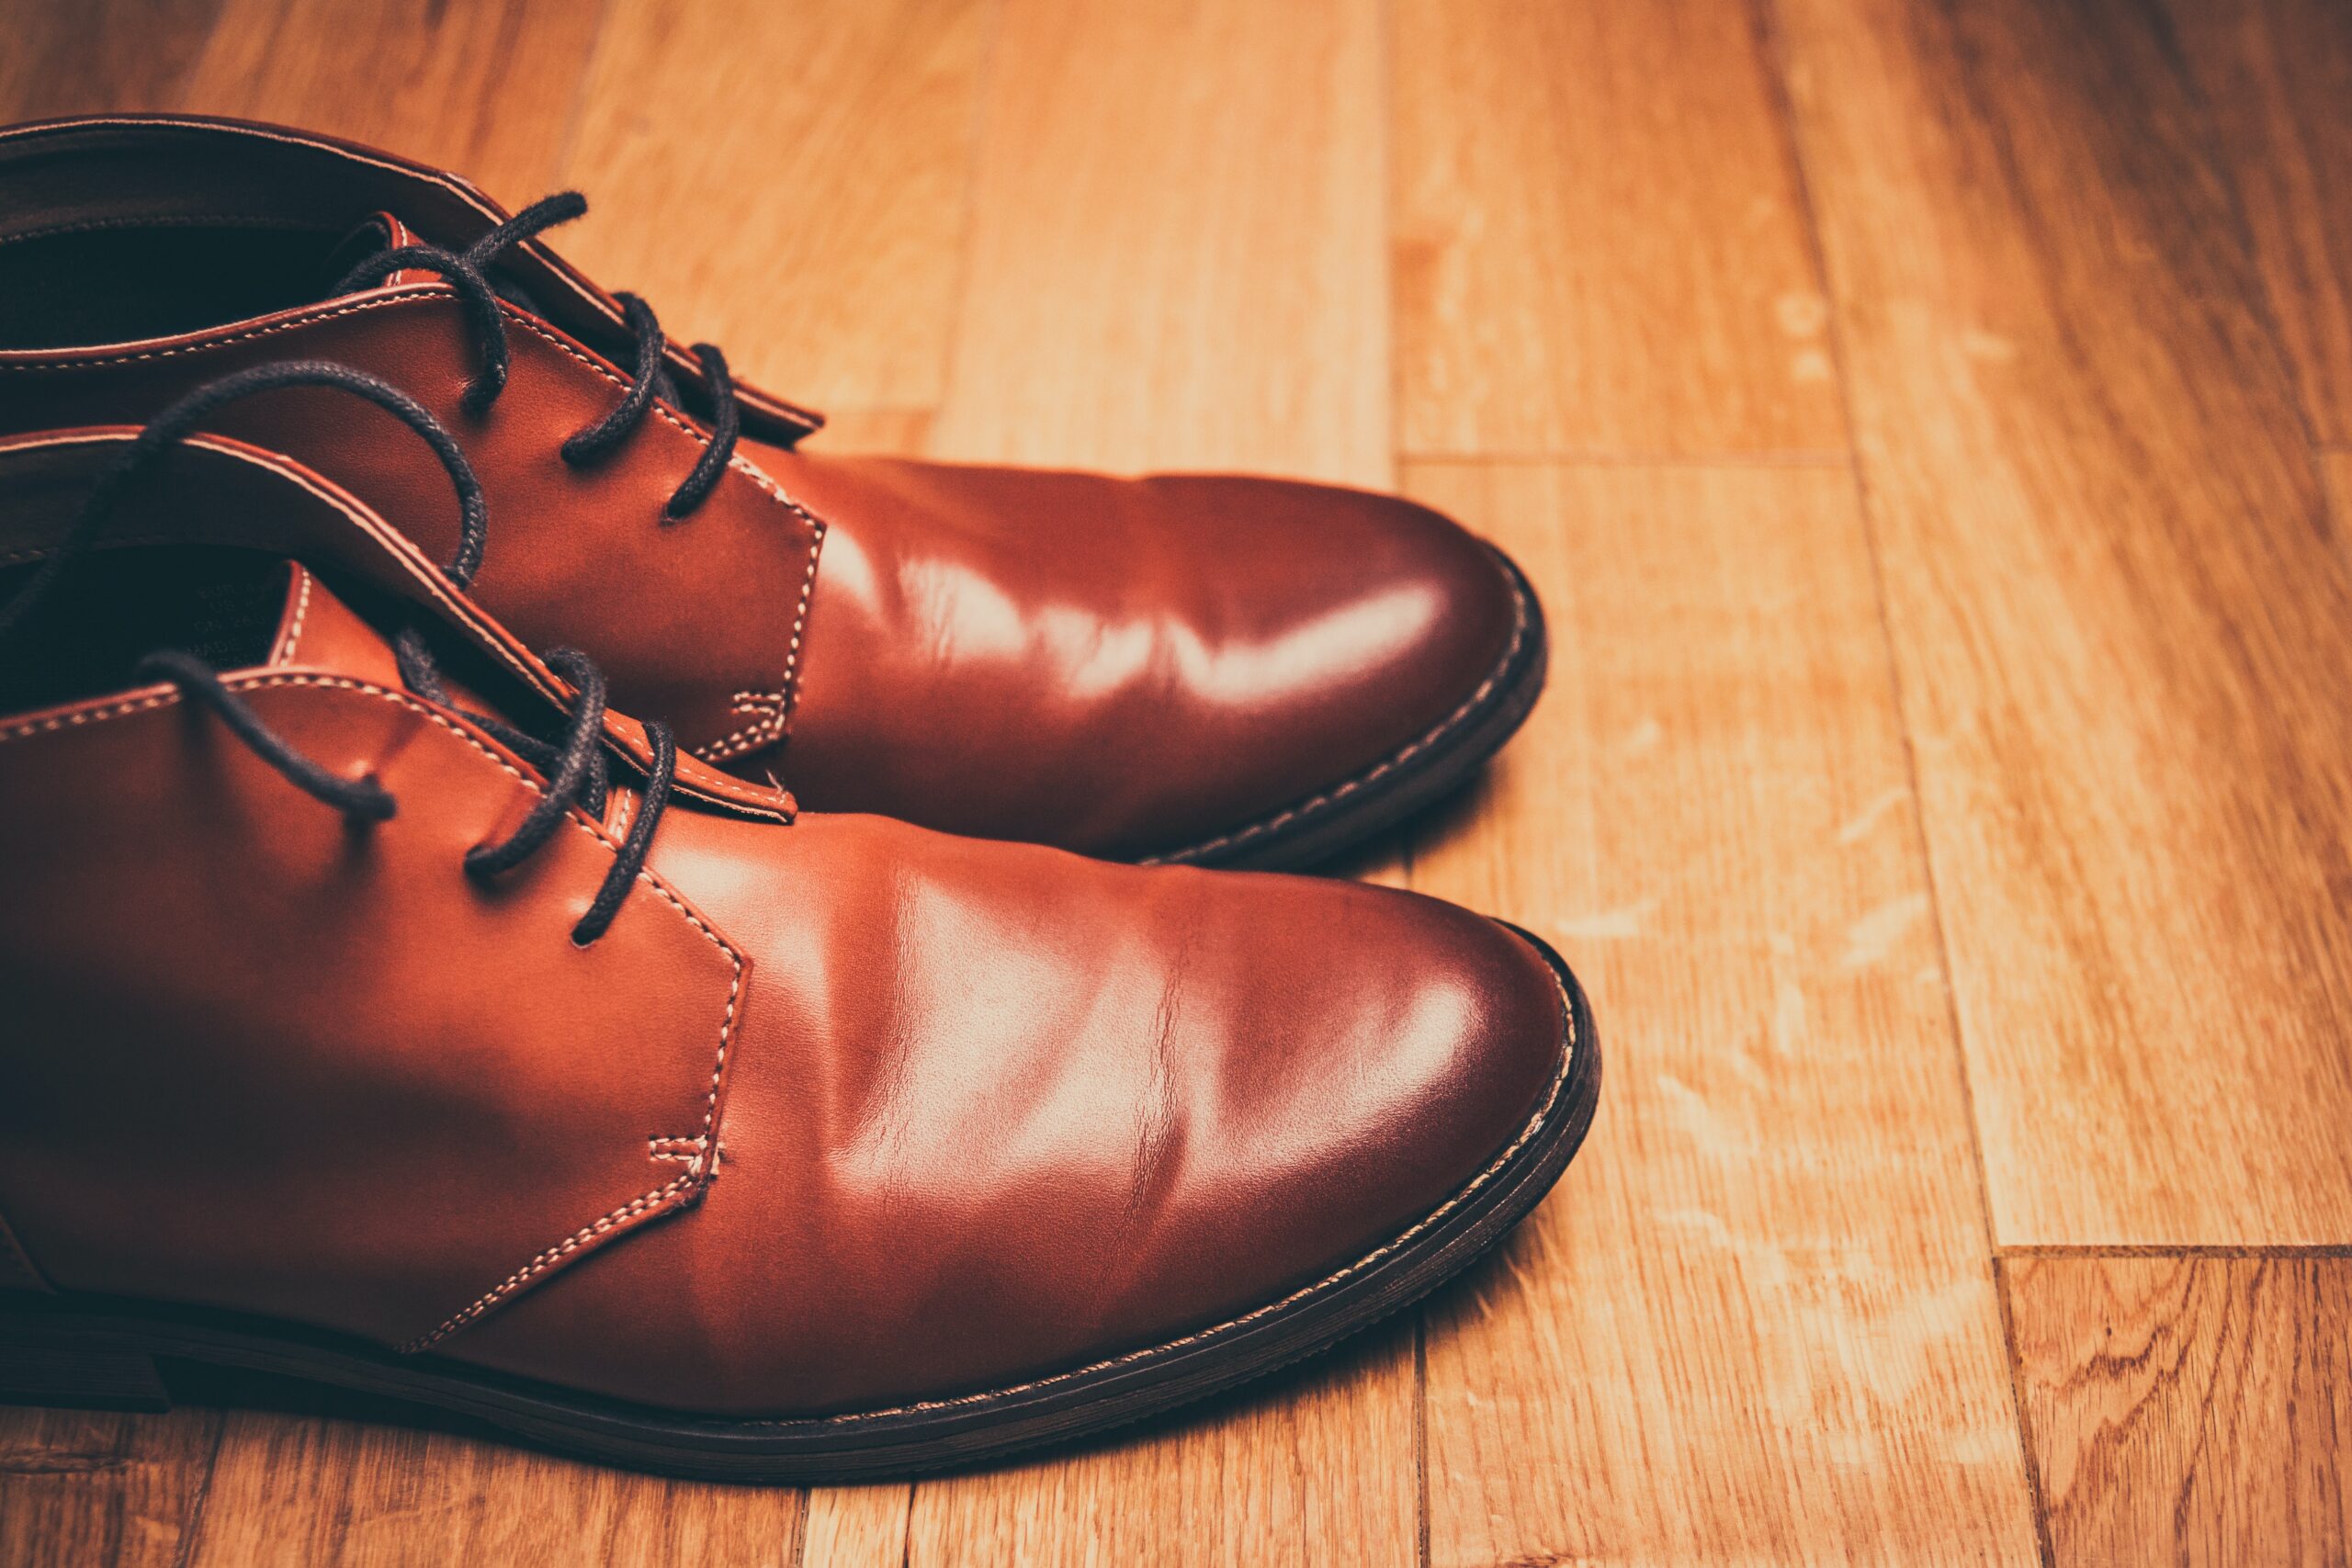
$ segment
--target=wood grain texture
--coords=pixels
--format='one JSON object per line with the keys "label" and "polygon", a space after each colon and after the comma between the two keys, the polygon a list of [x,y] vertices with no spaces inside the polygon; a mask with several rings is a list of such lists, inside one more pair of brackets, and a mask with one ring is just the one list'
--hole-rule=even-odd
{"label": "wood grain texture", "polygon": [[2055,1561],[2062,1568],[2125,1562],[2340,1564],[2352,1559],[2352,1474],[2345,1445],[2352,1428],[2352,1258],[2131,1257],[2010,1259],[2004,1266],[2024,1399]]}
{"label": "wood grain texture", "polygon": [[1342,1562],[1363,1568],[1408,1568],[1418,1551],[1413,1338],[1408,1320],[1208,1408],[1187,1411],[1142,1433],[1013,1469],[922,1482],[915,1490],[907,1568],[950,1568],[964,1563],[1195,1565],[1244,1568],[1296,1568]]}
{"label": "wood grain texture", "polygon": [[205,1501],[205,1485],[221,1422],[215,1412],[184,1409],[159,1416],[0,1407],[0,1563],[18,1568],[50,1564],[102,1564],[116,1568],[173,1568],[183,1562]]}
{"label": "wood grain texture", "polygon": [[548,192],[557,176],[567,126],[602,8],[572,0],[398,0],[359,6],[331,0],[226,0],[205,47],[175,95],[174,108],[288,123],[378,145],[435,166],[457,170],[512,209]]}
{"label": "wood grain texture", "polygon": [[669,1482],[557,1459],[482,1438],[388,1424],[372,1409],[356,1420],[240,1410],[227,1416],[200,1531],[186,1562],[198,1568],[365,1568],[452,1563],[684,1562],[783,1568],[792,1558],[801,1520],[802,1495],[796,1491]]}
{"label": "wood grain texture", "polygon": [[2286,371],[2199,107],[2148,9],[2128,0],[1919,6],[1904,0],[1781,0],[1782,44],[1838,317],[1931,854],[1974,1084],[1997,1237],[2004,1243],[2301,1243],[2352,1240],[2352,1082],[2343,1021],[2352,1010],[2352,932],[2341,919],[2352,739],[2352,605]]}
{"label": "wood grain texture", "polygon": [[1431,1564],[2024,1562],[2034,1546],[1961,1077],[1864,533],[1847,469],[1415,466],[1408,485],[1510,549],[1544,597],[1555,638],[1552,689],[1475,807],[1415,852],[1413,886],[1511,919],[1556,942],[1590,988],[1603,1042],[1604,1099],[1590,1143],[1555,1193],[1491,1264],[1430,1308],[1427,1359]]}
{"label": "wood grain texture", "polygon": [[159,109],[175,107],[177,88],[208,39],[224,0],[89,0],[67,6],[53,0],[0,0],[0,123],[102,110]]}
{"label": "wood grain texture", "polygon": [[816,1488],[808,1493],[807,1518],[797,1568],[903,1568],[908,1560],[911,1484],[899,1483],[856,1487]]}
{"label": "wood grain texture", "polygon": [[935,448],[944,456],[1100,466],[1256,468],[1368,483],[1389,470],[1387,291],[1383,247],[1385,140],[1377,6],[1370,0],[1141,0],[1108,6],[1080,0],[1005,0],[977,173],[969,276]]}
{"label": "wood grain texture", "polygon": [[2165,0],[2180,50],[2203,94],[2228,169],[2235,184],[2283,341],[2294,362],[2308,417],[2322,441],[2352,443],[2352,7],[2333,0]]}
{"label": "wood grain texture", "polygon": [[1510,0],[1404,0],[1396,7],[1397,375],[1403,454],[1648,456],[1837,450],[1846,446],[1822,298],[1776,88],[1749,5],[1649,0],[1544,6]]}
{"label": "wood grain texture", "polygon": [[780,5],[763,0],[662,0],[614,7],[599,41],[563,178],[590,195],[592,214],[564,238],[566,253],[606,285],[643,293],[681,339],[716,341],[748,378],[822,409],[935,409],[941,399],[961,261],[989,10],[979,0],[884,0],[860,6]]}
{"label": "wood grain texture", "polygon": [[2335,534],[2339,542],[2352,538],[2352,453],[2328,453],[2322,456],[2322,471],[2326,483]]}

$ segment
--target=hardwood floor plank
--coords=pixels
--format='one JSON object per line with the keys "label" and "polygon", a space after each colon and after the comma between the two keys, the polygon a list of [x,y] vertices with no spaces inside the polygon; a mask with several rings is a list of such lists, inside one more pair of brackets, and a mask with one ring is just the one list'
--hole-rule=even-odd
{"label": "hardwood floor plank", "polygon": [[970,274],[936,446],[942,455],[1047,463],[1262,468],[1366,483],[1389,470],[1387,288],[1384,244],[1385,133],[1377,8],[1373,0],[1305,0],[1272,6],[1243,0],[1144,0],[1111,6],[1073,0],[1009,0],[1001,25],[978,164]]}
{"label": "hardwood floor plank", "polygon": [[2324,442],[2352,442],[2352,9],[2335,0],[2165,0],[2180,51],[2201,88],[2255,242],[2256,254],[2315,432]]}
{"label": "hardwood floor plank", "polygon": [[2352,1259],[2131,1258],[2007,1259],[2003,1266],[2031,1440],[2059,1565],[2123,1562],[2339,1564],[2352,1557],[2352,1463],[2345,1446],[2352,1427]]}
{"label": "hardwood floor plank", "polygon": [[911,1485],[901,1483],[856,1487],[811,1489],[808,1497],[808,1515],[798,1568],[902,1568],[907,1560]]}
{"label": "hardwood floor plank", "polygon": [[908,1545],[907,1568],[946,1568],[971,1562],[1019,1562],[1029,1568],[1114,1563],[1192,1568],[1302,1568],[1337,1562],[1373,1568],[1414,1564],[1418,1550],[1413,1345],[1410,1323],[1403,1321],[1212,1405],[1183,1412],[1142,1432],[1016,1468],[918,1483]]}
{"label": "hardwood floor plank", "polygon": [[1691,6],[1667,1],[1532,6],[1511,0],[1403,0],[1396,8],[1397,347],[1401,439],[1404,455],[1538,455],[1679,457],[1846,448],[1819,278],[1808,248],[1797,177],[1759,30],[1747,3]]}
{"label": "hardwood floor plank", "polygon": [[1510,1562],[2021,1562],[2035,1549],[1957,1055],[1864,532],[1846,470],[1448,465],[1408,468],[1408,488],[1502,543],[1538,585],[1555,635],[1552,688],[1474,805],[1443,823],[1413,856],[1413,886],[1516,920],[1558,943],[1590,988],[1607,1066],[1593,1138],[1558,1190],[1490,1264],[1430,1308],[1427,1355],[1430,1562],[1438,1568]]}
{"label": "hardwood floor plank", "polygon": [[587,191],[593,207],[566,252],[607,284],[643,293],[683,338],[716,341],[747,377],[824,410],[932,409],[939,404],[960,273],[989,8],[981,0],[885,0],[852,6],[776,5],[762,0],[658,0],[615,7],[598,46],[564,180]]}
{"label": "hardwood floor plank", "polygon": [[2328,452],[2322,455],[2322,468],[2329,497],[2335,533],[2339,542],[2352,538],[2352,452]]}
{"label": "hardwood floor plank", "polygon": [[67,6],[53,0],[0,0],[0,123],[75,114],[169,107],[212,28],[224,0],[85,0]]}
{"label": "hardwood floor plank", "polygon": [[94,1568],[169,1568],[185,1561],[187,1546],[199,1518],[220,1424],[218,1413],[186,1407],[160,1416],[0,1407],[0,1563],[17,1565],[68,1563]]}
{"label": "hardwood floor plank", "polygon": [[2352,605],[2285,368],[2196,103],[2148,9],[2131,0],[2004,0],[1923,8],[1905,0],[1781,0],[1783,47],[1835,302],[1989,1176],[1996,1235],[2003,1244],[2312,1243],[2352,1239],[2351,931],[2343,920]]}
{"label": "hardwood floor plank", "polygon": [[239,1411],[229,1415],[193,1568],[356,1568],[379,1564],[662,1562],[785,1566],[792,1558],[804,1500],[797,1490],[673,1482],[554,1458],[469,1436],[337,1417]]}
{"label": "hardwood floor plank", "polygon": [[603,7],[572,0],[402,0],[357,7],[335,0],[227,0],[209,40],[169,107],[281,122],[355,139],[461,174],[513,209],[546,194],[556,179],[566,129]]}

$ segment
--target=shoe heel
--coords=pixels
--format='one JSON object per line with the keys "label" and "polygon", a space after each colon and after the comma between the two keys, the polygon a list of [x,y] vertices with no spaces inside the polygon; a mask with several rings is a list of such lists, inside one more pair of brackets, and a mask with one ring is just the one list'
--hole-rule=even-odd
{"label": "shoe heel", "polygon": [[0,1404],[114,1411],[163,1412],[171,1409],[171,1398],[151,1357],[138,1350],[62,1339],[18,1339],[19,1323],[0,1323]]}

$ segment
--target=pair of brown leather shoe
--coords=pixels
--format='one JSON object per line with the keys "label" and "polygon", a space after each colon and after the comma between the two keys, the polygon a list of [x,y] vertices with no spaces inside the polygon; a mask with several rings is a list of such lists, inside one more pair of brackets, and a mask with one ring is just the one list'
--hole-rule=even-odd
{"label": "pair of brown leather shoe", "polygon": [[510,218],[457,178],[303,132],[193,119],[107,118],[0,130],[0,1397],[81,1403],[160,1399],[155,1356],[289,1372],[448,1405],[569,1449],[676,1472],[812,1480],[950,1463],[1136,1418],[1310,1352],[1432,1289],[1535,1204],[1583,1137],[1599,1084],[1590,1019],[1566,967],[1536,940],[1428,898],[1351,884],[1168,864],[1297,865],[1355,841],[1464,778],[1525,716],[1545,667],[1541,614],[1511,563],[1443,518],[1400,500],[1242,478],[1117,479],[800,452],[819,417],[734,379],[717,349],[671,344],[642,300],[596,288],[538,237],[579,208],[557,197]]}

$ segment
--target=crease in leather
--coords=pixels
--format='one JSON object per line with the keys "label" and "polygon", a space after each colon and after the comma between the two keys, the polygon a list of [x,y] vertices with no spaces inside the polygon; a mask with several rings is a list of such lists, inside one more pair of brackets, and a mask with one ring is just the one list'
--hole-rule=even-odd
{"label": "crease in leather", "polygon": [[888,1407],[836,1413],[784,1421],[744,1420],[746,1426],[858,1425],[916,1414],[978,1404],[1058,1386],[1227,1336],[1332,1289],[1407,1247],[1482,1190],[1520,1155],[1550,1121],[1586,1043],[1578,1036],[1574,1008],[1556,975],[1553,976],[1563,1012],[1561,1048],[1556,1070],[1523,1127],[1489,1161],[1443,1200],[1400,1232],[1350,1262],[1276,1299],[1166,1341],[1091,1361],[1085,1365],[1004,1385],[936,1399],[900,1402]]}

